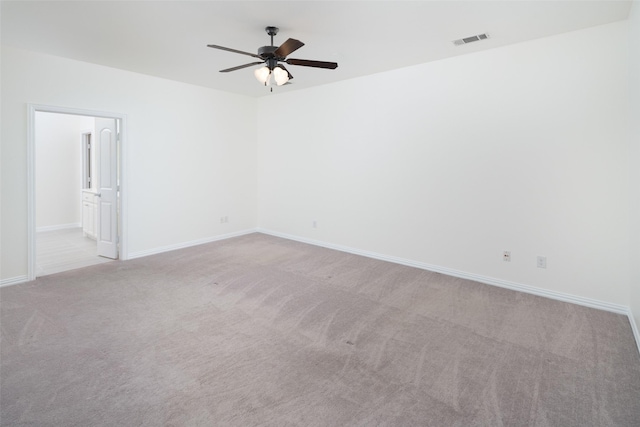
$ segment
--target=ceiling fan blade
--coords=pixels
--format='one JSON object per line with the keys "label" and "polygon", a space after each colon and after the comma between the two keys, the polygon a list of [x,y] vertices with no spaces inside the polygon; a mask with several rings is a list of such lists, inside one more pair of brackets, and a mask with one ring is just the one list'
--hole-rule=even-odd
{"label": "ceiling fan blade", "polygon": [[245,68],[256,65],[259,65],[264,63],[264,61],[260,62],[254,62],[238,66],[222,70],[219,71],[221,72],[229,72]]}
{"label": "ceiling fan blade", "polygon": [[275,57],[280,58],[284,58],[293,52],[304,46],[304,43],[300,41],[295,39],[289,38],[281,45],[276,49],[274,53]]}
{"label": "ceiling fan blade", "polygon": [[238,50],[225,47],[216,45],[207,45],[207,47],[213,48],[240,54],[251,56],[259,59],[263,59],[262,57],[256,54],[251,53]]}
{"label": "ceiling fan blade", "polygon": [[338,64],[334,62],[315,61],[311,60],[293,59],[288,59],[285,61],[287,64],[294,65],[312,67],[330,69],[334,69],[338,67]]}

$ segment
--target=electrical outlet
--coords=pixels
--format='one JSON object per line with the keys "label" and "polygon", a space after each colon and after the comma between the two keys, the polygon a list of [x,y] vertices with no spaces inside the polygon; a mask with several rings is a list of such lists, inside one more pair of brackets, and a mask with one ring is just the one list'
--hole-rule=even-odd
{"label": "electrical outlet", "polygon": [[312,222],[312,226],[313,228],[317,228],[317,220],[313,220]]}
{"label": "electrical outlet", "polygon": [[503,254],[503,261],[508,262],[512,261],[511,260],[511,255],[510,251],[504,251]]}
{"label": "electrical outlet", "polygon": [[220,223],[226,223],[230,222],[228,220],[228,216],[222,216],[224,217],[220,217]]}
{"label": "electrical outlet", "polygon": [[546,269],[547,265],[547,258],[544,256],[537,256],[537,267],[539,268]]}

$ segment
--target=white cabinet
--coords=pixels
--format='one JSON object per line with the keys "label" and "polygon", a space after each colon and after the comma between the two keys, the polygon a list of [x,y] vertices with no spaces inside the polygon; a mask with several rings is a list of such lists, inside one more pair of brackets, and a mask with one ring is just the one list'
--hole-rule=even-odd
{"label": "white cabinet", "polygon": [[97,225],[97,212],[96,193],[89,190],[82,190],[82,226],[84,235],[92,239],[96,239]]}

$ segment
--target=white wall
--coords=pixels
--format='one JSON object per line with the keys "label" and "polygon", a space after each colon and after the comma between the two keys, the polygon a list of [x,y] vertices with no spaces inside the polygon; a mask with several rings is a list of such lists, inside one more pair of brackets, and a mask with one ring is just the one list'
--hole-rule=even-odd
{"label": "white wall", "polygon": [[36,228],[61,226],[72,224],[81,224],[82,218],[81,202],[82,174],[81,134],[88,131],[92,131],[94,126],[94,119],[90,117],[36,112],[35,131],[36,176]]}
{"label": "white wall", "polygon": [[[627,44],[627,22],[620,22],[306,90],[261,99],[258,104],[258,129],[286,119],[287,129],[276,136],[258,135],[258,225],[266,230],[521,284],[627,306],[629,297],[629,170]],[[536,268],[536,255],[547,256],[548,269]],[[511,250],[512,262],[502,262],[502,250]],[[312,220],[318,220],[318,229],[312,229]]]}
{"label": "white wall", "polygon": [[633,3],[629,19],[629,57],[630,65],[629,69],[630,87],[630,117],[631,131],[630,140],[634,151],[630,159],[630,165],[632,172],[632,195],[633,207],[631,216],[632,228],[631,264],[632,268],[631,275],[631,289],[630,306],[635,318],[636,326],[640,329],[640,1],[636,0]]}
{"label": "white wall", "polygon": [[[120,70],[15,49],[3,46],[1,62],[2,106],[2,206],[1,279],[21,277],[27,274],[27,103],[127,114],[128,138],[124,147],[128,168],[124,176],[128,202],[128,249],[133,254],[254,228],[256,221],[256,178],[255,101],[249,98]],[[228,216],[229,223],[220,225],[220,216]]]}

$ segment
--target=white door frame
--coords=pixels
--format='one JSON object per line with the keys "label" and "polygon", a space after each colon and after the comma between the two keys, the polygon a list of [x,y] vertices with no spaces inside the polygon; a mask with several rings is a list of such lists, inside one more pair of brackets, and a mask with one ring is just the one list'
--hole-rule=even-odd
{"label": "white door frame", "polygon": [[36,279],[36,224],[35,177],[36,169],[35,146],[35,124],[36,112],[58,113],[116,119],[120,121],[120,148],[119,152],[120,172],[120,207],[119,250],[119,259],[124,260],[129,259],[128,246],[127,210],[128,206],[127,198],[128,188],[126,180],[127,175],[127,116],[124,114],[91,110],[34,104],[27,104],[27,228],[28,266],[27,273],[29,281]]}

